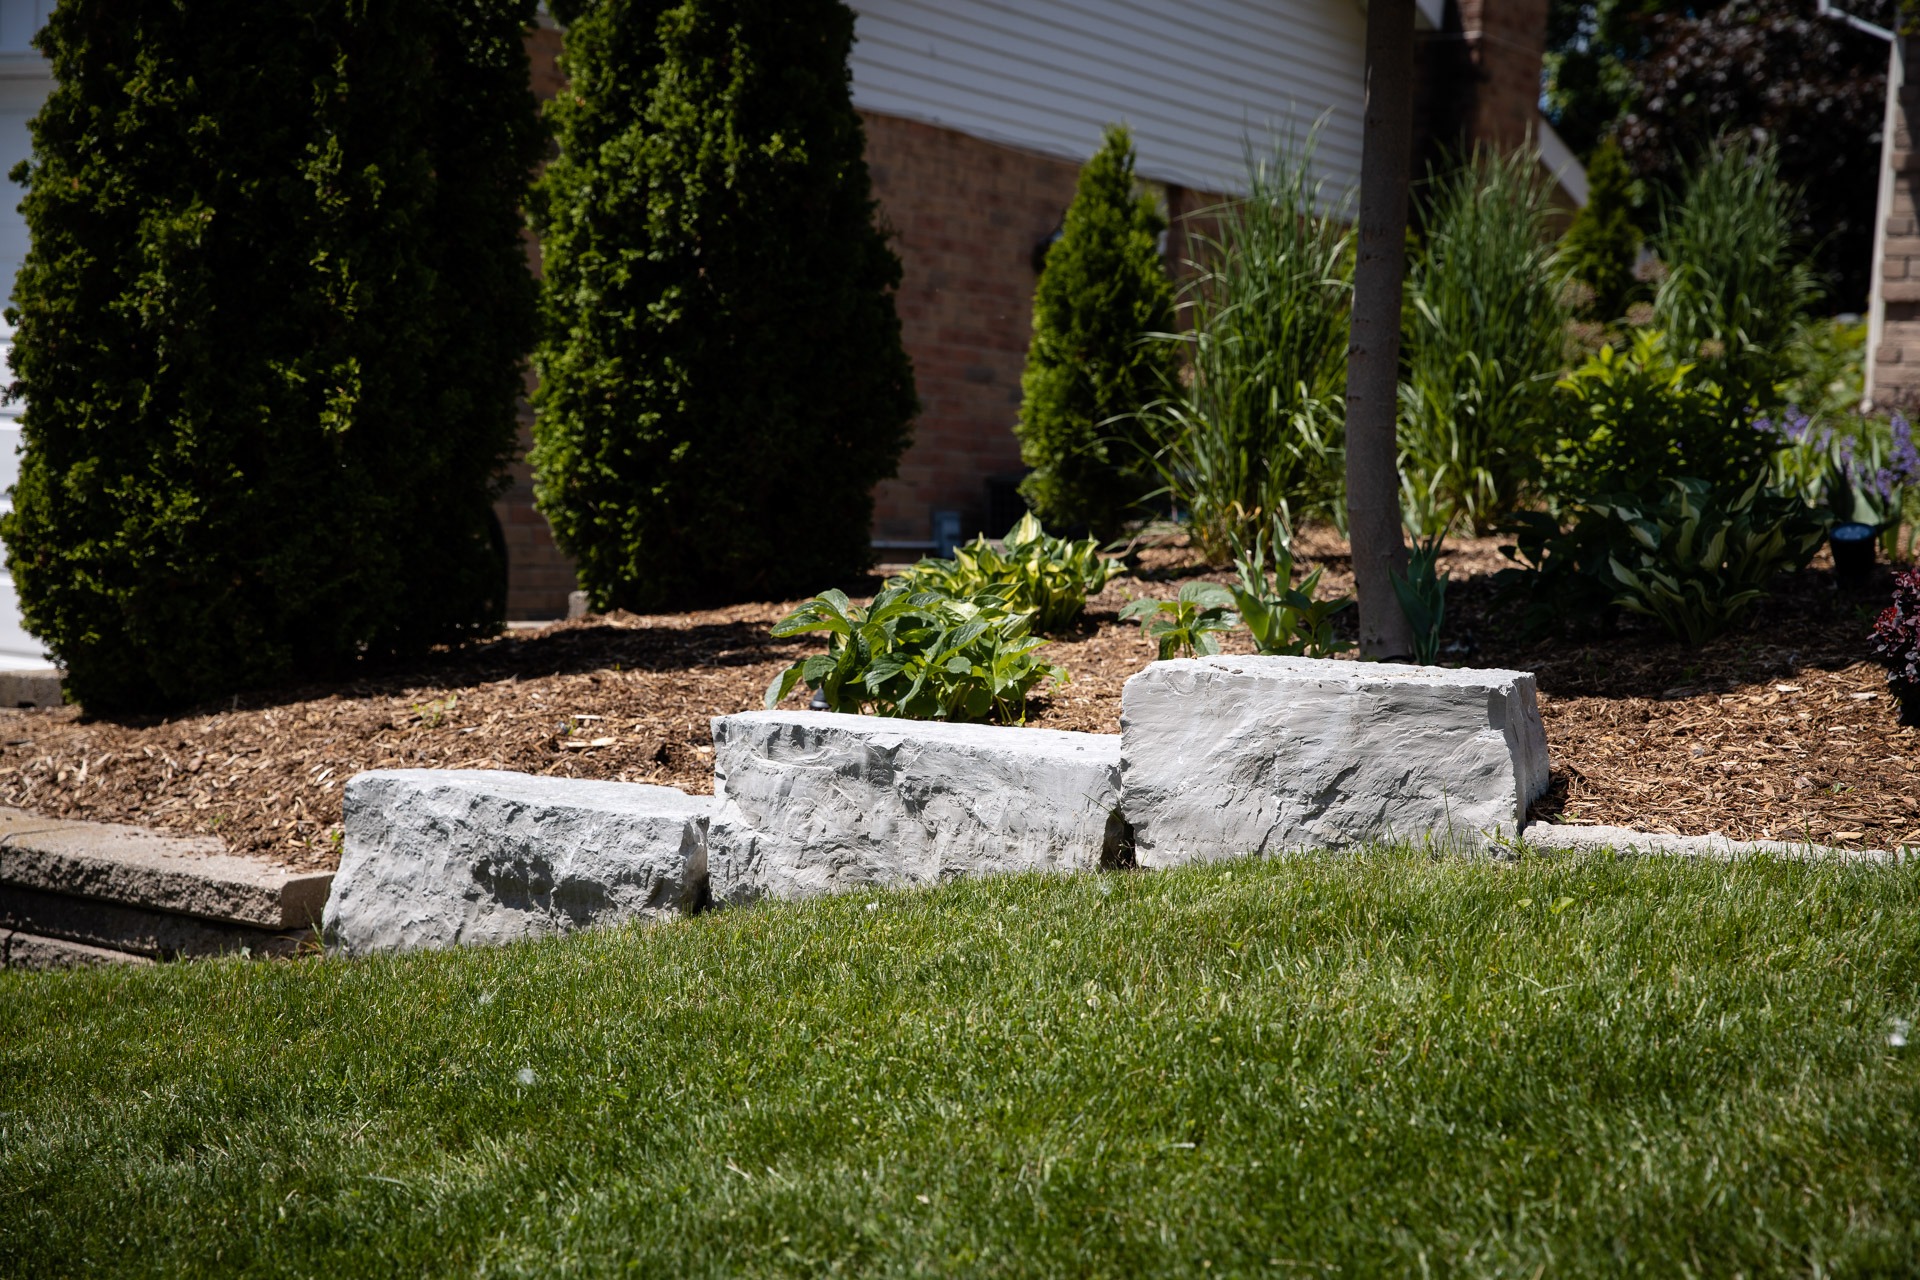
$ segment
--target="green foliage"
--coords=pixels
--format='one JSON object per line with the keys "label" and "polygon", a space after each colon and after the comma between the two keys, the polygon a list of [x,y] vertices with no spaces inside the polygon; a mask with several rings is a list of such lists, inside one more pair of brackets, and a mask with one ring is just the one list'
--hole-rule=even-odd
{"label": "green foliage", "polygon": [[1729,409],[1721,386],[1710,378],[1710,365],[1681,357],[1662,331],[1635,330],[1627,351],[1605,346],[1560,382],[1557,408],[1562,434],[1545,466],[1547,493],[1556,500],[1576,500],[1611,494],[1648,495],[1669,479],[1686,476],[1722,486],[1738,486],[1766,472],[1775,442]]}
{"label": "green foliage", "polygon": [[1153,486],[1138,412],[1172,386],[1178,368],[1172,352],[1146,336],[1171,328],[1173,296],[1158,244],[1166,225],[1151,196],[1135,191],[1133,144],[1125,127],[1109,127],[1103,147],[1081,170],[1060,238],[1047,254],[1035,295],[1032,336],[1022,381],[1023,401],[1016,430],[1024,460],[1033,470],[1020,487],[1032,510],[1056,526],[1087,526],[1103,539],[1114,536]]}
{"label": "green foliage", "polygon": [[1860,522],[1876,528],[1883,551],[1891,563],[1912,559],[1920,534],[1920,458],[1909,422],[1898,412],[1885,419],[1843,414],[1841,428],[1823,427],[1807,414],[1790,408],[1778,422],[1763,418],[1754,423],[1756,429],[1780,442],[1772,470],[1772,484],[1801,498],[1809,506],[1822,508],[1835,522]]}
{"label": "green foliage", "polygon": [[1613,603],[1656,620],[1675,638],[1696,647],[1741,622],[1775,573],[1804,568],[1826,536],[1825,524],[1796,497],[1767,490],[1759,479],[1739,491],[1718,490],[1698,480],[1672,480],[1661,497],[1638,503],[1617,502],[1593,508],[1627,536],[1613,538],[1607,561],[1620,590]]}
{"label": "green foliage", "polygon": [[900,264],[876,227],[860,119],[849,100],[847,61],[855,19],[841,0],[577,0],[565,7],[565,63],[571,86],[549,108],[560,152],[541,180],[530,212],[543,244],[545,334],[537,352],[536,496],[596,607],[648,608],[727,597],[780,598],[867,568],[874,484],[893,474],[917,406],[893,300]]}
{"label": "green foliage", "polygon": [[1007,587],[992,589],[964,599],[902,586],[888,586],[865,608],[851,604],[844,593],[831,589],[799,607],[771,629],[776,638],[826,631],[830,652],[797,661],[778,676],[766,692],[765,705],[772,709],[801,682],[821,694],[830,711],[858,714],[871,707],[875,714],[927,720],[1024,722],[1028,696],[1042,681],[1066,682],[1067,672],[1034,656],[1047,642],[1029,635],[1033,615],[1010,607]]}
{"label": "green foliage", "polygon": [[1233,612],[1234,596],[1228,589],[1212,582],[1192,581],[1183,584],[1175,600],[1140,599],[1130,602],[1120,613],[1122,621],[1140,619],[1144,633],[1157,642],[1159,659],[1213,655],[1219,652],[1218,634],[1232,630],[1241,621]]}
{"label": "green foliage", "polygon": [[1184,348],[1190,375],[1178,393],[1152,406],[1148,415],[1162,484],[1209,563],[1224,562],[1237,540],[1254,536],[1276,518],[1287,524],[1311,516],[1344,521],[1344,391],[1354,255],[1345,204],[1325,210],[1312,169],[1312,139],[1304,147],[1249,166],[1247,197],[1202,215],[1215,231],[1189,233],[1199,252],[1181,304],[1188,325],[1162,340]]}
{"label": "green foliage", "polygon": [[12,514],[0,526],[26,622],[66,668],[68,691],[93,711],[164,708],[342,668],[362,653],[413,653],[499,628],[505,555],[493,536],[491,504],[514,444],[515,409],[534,312],[517,211],[540,143],[522,36],[531,0],[431,0],[381,8],[324,0],[264,6],[239,0],[62,0],[38,38],[58,81],[32,125],[34,157],[18,171],[32,243],[14,288],[14,395],[25,398],[24,450]]}
{"label": "green foliage", "polygon": [[892,581],[921,591],[931,590],[962,599],[1003,587],[1010,608],[1034,614],[1034,628],[1045,633],[1059,631],[1080,617],[1089,595],[1097,594],[1123,567],[1118,560],[1101,554],[1094,538],[1076,541],[1048,536],[1032,512],[1027,512],[1005,536],[999,549],[982,536],[955,551],[953,558],[925,558]]}
{"label": "green foliage", "polygon": [[1437,572],[1438,557],[1442,548],[1443,533],[1424,537],[1416,537],[1410,553],[1408,571],[1404,574],[1392,569],[1391,578],[1396,597],[1408,621],[1414,644],[1414,659],[1418,664],[1431,665],[1437,660],[1444,623],[1446,590],[1450,575]]}
{"label": "green foliage", "polygon": [[1663,214],[1654,245],[1668,272],[1654,298],[1655,325],[1666,332],[1684,358],[1700,360],[1703,371],[1723,388],[1730,414],[1743,422],[1751,411],[1769,411],[1781,404],[1781,384],[1791,373],[1790,357],[1820,291],[1795,232],[1793,194],[1780,179],[1775,151],[1725,143],[1710,150],[1691,173],[1682,199]]}
{"label": "green foliage", "polygon": [[1504,156],[1482,149],[1438,183],[1428,215],[1425,239],[1408,263],[1399,432],[1404,510],[1417,534],[1440,534],[1458,516],[1477,528],[1489,526],[1519,503],[1537,476],[1541,448],[1550,437],[1552,391],[1566,359],[1568,310],[1562,296],[1562,267],[1549,234],[1551,181],[1530,148]]}
{"label": "green foliage", "polygon": [[1352,643],[1334,638],[1331,619],[1353,603],[1351,597],[1319,598],[1318,587],[1324,569],[1317,567],[1299,582],[1294,583],[1294,558],[1276,521],[1270,547],[1267,533],[1257,534],[1252,547],[1236,547],[1235,564],[1240,582],[1230,589],[1236,609],[1251,634],[1258,654],[1327,658],[1353,648]]}
{"label": "green foliage", "polygon": [[1778,398],[1820,420],[1829,420],[1857,412],[1864,398],[1864,350],[1868,327],[1865,321],[1836,318],[1814,319],[1803,326],[1784,359],[1789,373]]}
{"label": "green foliage", "polygon": [[11,1276],[584,1274],[688,1277],[1131,1276],[1901,1276],[1920,1252],[1920,1078],[1908,1044],[1920,978],[1920,866],[1759,857],[1730,860],[1564,853],[1472,860],[1372,847],[1130,874],[985,876],[904,892],[870,891],[511,945],[353,960],[223,961],[0,976],[0,1274]]}
{"label": "green foliage", "polygon": [[1591,314],[1605,322],[1623,315],[1636,285],[1635,268],[1642,237],[1633,220],[1632,181],[1619,146],[1609,138],[1600,145],[1588,164],[1589,195],[1562,240],[1561,255],[1568,274],[1592,290]]}

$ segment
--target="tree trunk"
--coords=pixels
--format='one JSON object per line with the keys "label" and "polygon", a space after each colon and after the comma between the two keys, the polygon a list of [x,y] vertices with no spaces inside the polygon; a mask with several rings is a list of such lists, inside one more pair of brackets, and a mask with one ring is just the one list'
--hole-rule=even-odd
{"label": "tree trunk", "polygon": [[1411,105],[1415,0],[1370,0],[1367,20],[1363,154],[1346,400],[1346,467],[1348,512],[1363,658],[1404,659],[1413,653],[1411,631],[1393,588],[1390,573],[1407,569],[1407,551],[1402,534],[1396,428],[1398,371],[1411,144]]}

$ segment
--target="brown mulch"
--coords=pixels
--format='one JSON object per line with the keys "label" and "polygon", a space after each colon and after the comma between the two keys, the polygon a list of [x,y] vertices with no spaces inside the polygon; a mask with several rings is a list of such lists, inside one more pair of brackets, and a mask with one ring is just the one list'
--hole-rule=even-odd
{"label": "brown mulch", "polygon": [[[510,634],[415,666],[367,672],[353,682],[260,694],[168,720],[88,719],[75,710],[0,712],[0,803],[43,813],[221,834],[233,849],[301,866],[330,866],[337,859],[341,784],[368,768],[466,767],[655,783],[711,791],[710,716],[758,707],[773,676],[814,644],[770,639],[766,628],[789,604],[754,604],[672,616],[614,615]],[[1748,628],[1691,652],[1630,621],[1608,634],[1530,643],[1507,633],[1491,576],[1505,564],[1493,539],[1469,539],[1449,551],[1448,662],[1537,672],[1555,782],[1534,813],[1553,820],[1887,848],[1920,838],[1920,736],[1900,725],[1881,670],[1867,662],[1866,631],[1890,587],[1887,572],[1856,596],[1837,594],[1822,563],[1784,583]],[[1073,679],[1034,705],[1033,725],[1116,733],[1120,686],[1155,654],[1136,626],[1116,620],[1128,598],[1172,594],[1181,579],[1207,572],[1177,543],[1140,549],[1135,570],[1093,601],[1080,625],[1046,651]],[[1340,539],[1325,531],[1302,535],[1302,558],[1325,567],[1324,589],[1350,590],[1351,572]],[[1243,632],[1227,648],[1245,651]]]}

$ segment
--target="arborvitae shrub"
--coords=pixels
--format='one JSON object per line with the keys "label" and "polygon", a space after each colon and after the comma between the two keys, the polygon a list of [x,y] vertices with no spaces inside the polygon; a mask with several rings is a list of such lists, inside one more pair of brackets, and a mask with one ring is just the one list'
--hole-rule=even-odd
{"label": "arborvitae shrub", "polygon": [[1113,535],[1153,486],[1146,433],[1135,414],[1171,388],[1178,361],[1173,345],[1145,339],[1172,329],[1173,295],[1157,243],[1165,225],[1150,196],[1135,191],[1133,150],[1127,130],[1110,127],[1103,148],[1084,166],[1059,239],[1047,254],[1035,298],[1032,336],[1023,379],[1023,401],[1017,429],[1024,460],[1033,470],[1020,487],[1023,497],[1044,522],[1057,527],[1085,526],[1104,538]]}
{"label": "arborvitae shrub", "polygon": [[33,125],[34,158],[17,171],[33,243],[15,287],[14,394],[25,396],[24,449],[13,514],[1,526],[27,624],[66,666],[69,692],[91,710],[158,708],[334,670],[365,652],[408,652],[498,628],[503,567],[489,509],[514,440],[514,406],[533,323],[533,287],[519,236],[519,204],[540,145],[523,38],[533,0],[423,0],[373,7],[341,0],[62,0],[39,38],[58,82]]}
{"label": "arborvitae shrub", "polygon": [[1601,321],[1612,321],[1624,314],[1636,283],[1634,271],[1642,237],[1632,220],[1631,177],[1619,147],[1610,138],[1598,148],[1588,169],[1589,193],[1587,204],[1576,215],[1563,240],[1562,249],[1569,274],[1592,290],[1591,314]]}
{"label": "arborvitae shrub", "polygon": [[556,10],[567,26],[563,65],[571,84],[550,109],[561,152],[540,184],[533,217],[543,245],[545,330],[537,355],[536,494],[595,606],[638,608],[811,592],[869,566],[873,485],[894,473],[917,405],[893,301],[901,267],[876,226],[861,121],[851,105],[847,65],[855,18],[840,0],[577,0]]}

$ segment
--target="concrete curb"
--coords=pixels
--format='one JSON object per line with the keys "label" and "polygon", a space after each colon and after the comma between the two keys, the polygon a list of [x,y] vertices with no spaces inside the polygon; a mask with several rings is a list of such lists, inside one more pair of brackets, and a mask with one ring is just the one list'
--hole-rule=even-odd
{"label": "concrete curb", "polygon": [[1532,822],[1524,830],[1516,844],[1527,849],[1578,852],[1608,851],[1728,859],[1757,856],[1768,856],[1807,860],[1898,864],[1914,855],[1907,850],[1849,849],[1811,843],[1767,840],[1741,841],[1718,834],[1687,836],[1641,832],[1622,827],[1573,825]]}

